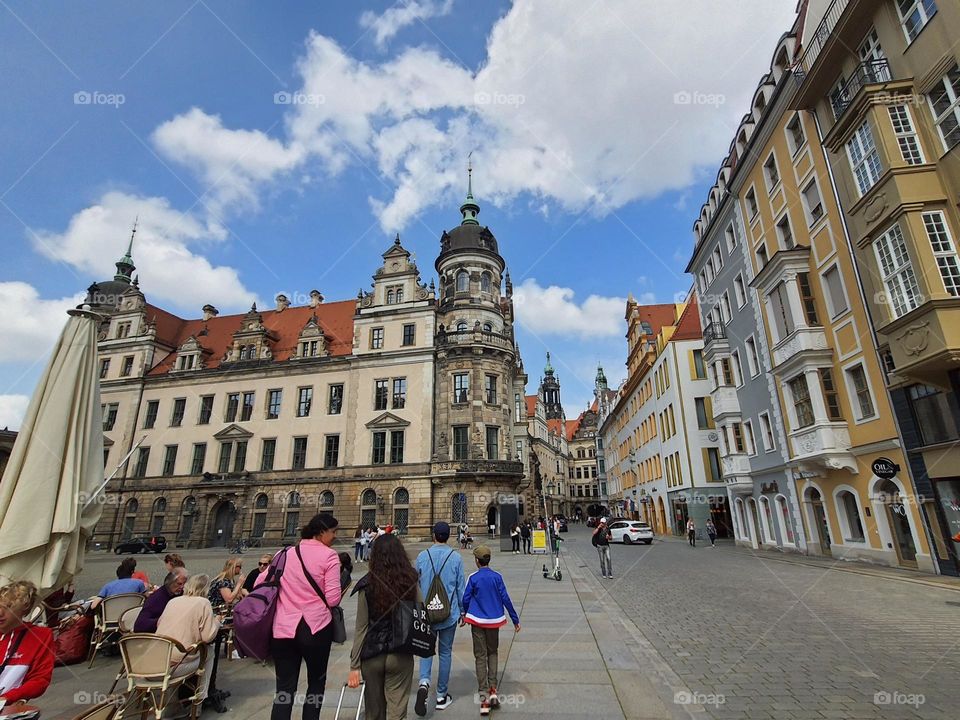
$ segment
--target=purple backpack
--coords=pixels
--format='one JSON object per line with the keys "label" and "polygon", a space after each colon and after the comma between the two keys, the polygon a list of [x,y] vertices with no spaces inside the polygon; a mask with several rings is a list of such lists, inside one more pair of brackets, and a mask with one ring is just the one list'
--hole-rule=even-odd
{"label": "purple backpack", "polygon": [[233,624],[235,643],[241,654],[262,661],[270,657],[270,642],[273,632],[273,624],[280,592],[280,582],[286,562],[287,549],[277,554],[272,561],[268,569],[267,580],[258,586],[235,606],[233,612]]}

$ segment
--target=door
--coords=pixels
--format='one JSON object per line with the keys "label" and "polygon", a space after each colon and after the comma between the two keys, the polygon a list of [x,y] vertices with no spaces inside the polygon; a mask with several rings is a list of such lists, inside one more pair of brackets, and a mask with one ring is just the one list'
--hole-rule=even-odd
{"label": "door", "polygon": [[764,542],[764,532],[757,506],[757,502],[752,498],[747,501],[749,505],[750,515],[751,520],[756,539],[756,544],[758,548],[762,546]]}
{"label": "door", "polygon": [[831,547],[831,542],[826,514],[819,493],[815,491],[811,494],[811,506],[813,513],[814,522],[818,536],[822,554],[828,556],[832,556]]}
{"label": "door", "polygon": [[894,545],[901,565],[917,568],[916,549],[914,544],[908,509],[896,485],[888,481],[880,488],[883,494],[887,517],[891,530]]}
{"label": "door", "polygon": [[232,503],[228,502],[223,502],[218,506],[214,516],[214,521],[211,533],[210,541],[210,545],[217,547],[227,546],[231,543],[235,516],[235,512]]}
{"label": "door", "polygon": [[[496,506],[489,506],[487,513],[487,528],[488,532],[491,536],[495,535],[496,531],[497,521],[497,510]],[[494,531],[491,533],[489,529],[492,525],[494,527]]]}

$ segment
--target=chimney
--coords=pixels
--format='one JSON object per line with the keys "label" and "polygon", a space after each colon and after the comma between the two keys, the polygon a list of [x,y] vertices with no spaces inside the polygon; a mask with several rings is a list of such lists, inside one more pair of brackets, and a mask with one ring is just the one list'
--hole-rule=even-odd
{"label": "chimney", "polygon": [[310,307],[316,308],[319,304],[323,303],[324,299],[323,295],[317,290],[312,290],[310,293]]}
{"label": "chimney", "polygon": [[202,307],[203,319],[205,322],[217,316],[219,311],[215,307],[210,304],[208,304]]}
{"label": "chimney", "polygon": [[286,295],[282,294],[278,294],[275,299],[276,303],[276,311],[281,312],[286,309],[289,305],[289,301]]}

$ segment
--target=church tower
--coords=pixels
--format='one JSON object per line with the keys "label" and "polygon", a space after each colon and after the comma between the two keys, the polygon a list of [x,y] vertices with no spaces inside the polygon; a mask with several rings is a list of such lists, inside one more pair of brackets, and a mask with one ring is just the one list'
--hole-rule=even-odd
{"label": "church tower", "polygon": [[547,351],[546,360],[546,365],[544,369],[544,375],[541,381],[541,392],[546,407],[546,419],[565,419],[560,396],[560,384],[550,360],[550,353]]}

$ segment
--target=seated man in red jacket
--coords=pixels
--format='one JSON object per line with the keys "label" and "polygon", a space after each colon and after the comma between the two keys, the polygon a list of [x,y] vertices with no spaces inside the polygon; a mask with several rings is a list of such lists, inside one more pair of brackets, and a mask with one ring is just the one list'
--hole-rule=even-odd
{"label": "seated man in red jacket", "polygon": [[10,703],[30,700],[41,696],[50,685],[54,664],[54,645],[52,629],[23,622],[23,618],[31,611],[38,601],[38,590],[32,582],[17,581],[0,588],[0,658],[4,658],[0,675],[0,697]]}

